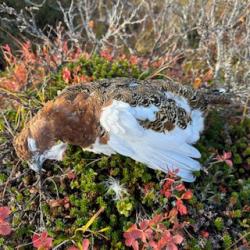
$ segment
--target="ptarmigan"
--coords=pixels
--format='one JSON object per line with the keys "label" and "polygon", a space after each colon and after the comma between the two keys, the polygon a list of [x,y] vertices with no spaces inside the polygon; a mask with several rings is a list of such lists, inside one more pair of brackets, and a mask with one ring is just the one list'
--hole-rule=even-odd
{"label": "ptarmigan", "polygon": [[166,80],[139,80],[123,78],[116,78],[103,80],[71,86],[62,91],[60,95],[54,100],[49,102],[28,122],[24,128],[14,139],[14,145],[18,156],[22,159],[28,161],[30,167],[36,171],[40,170],[44,161],[48,159],[62,160],[67,144],[77,145],[86,150],[107,155],[118,153],[143,163],[149,167],[166,172],[178,169],[177,173],[184,181],[191,182],[195,180],[192,172],[200,170],[201,166],[196,159],[200,157],[199,151],[192,145],[198,140],[204,127],[204,111],[209,103],[225,102],[224,96],[205,91],[198,91],[186,86]]}

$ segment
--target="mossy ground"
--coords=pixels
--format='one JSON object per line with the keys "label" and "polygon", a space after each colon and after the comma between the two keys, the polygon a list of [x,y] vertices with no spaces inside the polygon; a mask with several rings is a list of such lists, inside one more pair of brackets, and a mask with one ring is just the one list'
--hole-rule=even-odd
{"label": "mossy ground", "polygon": [[[53,238],[54,247],[65,241],[60,249],[65,249],[72,244],[70,240],[80,241],[84,237],[88,237],[98,249],[125,249],[123,237],[123,232],[132,224],[141,218],[149,218],[153,214],[164,212],[169,205],[169,201],[160,194],[161,180],[165,177],[163,173],[151,170],[143,165],[123,156],[117,155],[110,157],[84,152],[79,147],[69,146],[65,159],[61,162],[46,162],[40,177],[28,168],[27,164],[19,161],[16,156],[12,145],[12,136],[20,130],[28,119],[47,101],[56,96],[57,92],[66,86],[60,71],[52,77],[49,83],[45,86],[29,89],[15,97],[19,101],[4,110],[0,122],[1,163],[0,186],[1,204],[10,207],[12,211],[10,219],[13,231],[10,236],[0,238],[0,246],[6,249],[13,249],[18,246],[22,249],[32,249],[31,238],[33,233],[45,228]],[[197,179],[194,183],[187,186],[193,190],[194,196],[188,203],[188,215],[183,216],[179,219],[189,223],[185,228],[185,241],[180,248],[187,249],[233,249],[250,241],[250,181],[249,177],[250,159],[250,120],[234,121],[232,113],[230,119],[223,112],[212,110],[207,119],[207,128],[197,146],[202,154],[202,161],[207,172],[203,171],[196,173]],[[83,58],[66,66],[72,71],[77,67],[80,74],[96,79],[116,77],[121,76],[138,78],[145,77],[151,72],[144,72],[124,59],[111,62],[99,56],[93,56],[89,59]],[[114,200],[114,194],[107,192],[106,182],[109,176],[119,180],[127,191],[120,200]],[[232,151],[233,167],[229,167],[224,163],[211,164],[208,160],[212,155],[222,154],[225,151]],[[105,209],[85,233],[74,231],[87,223],[90,219],[101,207]],[[209,234],[204,237],[204,231]]]}

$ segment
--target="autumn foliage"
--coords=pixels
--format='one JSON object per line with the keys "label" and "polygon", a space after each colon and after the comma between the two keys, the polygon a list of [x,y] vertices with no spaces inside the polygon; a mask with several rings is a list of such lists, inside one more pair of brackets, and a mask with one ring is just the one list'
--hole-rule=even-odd
{"label": "autumn foliage", "polygon": [[48,233],[45,231],[43,231],[43,232],[39,234],[35,233],[32,238],[32,242],[34,247],[39,250],[47,250],[51,249],[53,244],[52,245],[53,239],[53,238],[48,236]]}
{"label": "autumn foliage", "polygon": [[151,248],[155,250],[167,249],[172,250],[178,250],[177,245],[182,243],[184,237],[179,232],[183,226],[177,223],[172,227],[174,228],[169,229],[165,226],[164,221],[169,219],[169,216],[160,214],[156,214],[152,219],[147,220],[143,220],[137,224],[134,224],[124,233],[125,243],[126,246],[131,246],[135,250]]}
{"label": "autumn foliage", "polygon": [[7,207],[0,207],[0,235],[1,235],[5,236],[10,234],[11,232],[11,228],[10,224],[7,220],[9,216],[11,213],[10,209]]}
{"label": "autumn foliage", "polygon": [[185,200],[190,200],[193,195],[191,190],[187,189],[183,183],[177,179],[175,173],[170,173],[165,179],[161,189],[160,193],[168,199],[168,204],[174,204],[171,208],[171,206],[166,207],[164,212],[155,215],[150,219],[145,219],[136,224],[133,224],[124,234],[125,242],[126,246],[131,246],[134,250],[151,248],[155,250],[168,249],[173,250],[177,250],[179,245],[184,241],[183,232],[182,233],[183,227],[187,224],[184,222],[180,223],[178,218],[189,213],[185,204]]}
{"label": "autumn foliage", "polygon": [[[45,43],[36,47],[32,46],[31,41],[26,41],[25,43],[21,43],[19,51],[14,54],[10,46],[6,44],[2,46],[2,51],[5,61],[7,65],[6,71],[4,76],[0,77],[0,87],[2,87],[14,91],[18,91],[22,89],[28,85],[35,86],[45,81],[49,80],[52,74],[57,72],[62,64],[79,59],[80,56],[84,54],[82,50],[76,47],[69,48],[67,41],[63,41],[59,38],[56,38],[51,45],[51,43]],[[66,77],[67,79],[67,73],[65,73]]]}
{"label": "autumn foliage", "polygon": [[72,246],[67,249],[68,250],[87,250],[89,249],[90,241],[87,239],[83,239],[82,243],[81,244],[77,244],[77,246]]}
{"label": "autumn foliage", "polygon": [[186,200],[190,200],[191,199],[193,195],[191,190],[186,188],[184,184],[177,181],[176,182],[176,177],[174,173],[171,173],[166,179],[164,183],[160,192],[163,195],[167,198],[175,201],[174,203],[175,205],[170,212],[170,213],[175,214],[186,215],[188,212],[186,205],[184,205],[184,201]]}

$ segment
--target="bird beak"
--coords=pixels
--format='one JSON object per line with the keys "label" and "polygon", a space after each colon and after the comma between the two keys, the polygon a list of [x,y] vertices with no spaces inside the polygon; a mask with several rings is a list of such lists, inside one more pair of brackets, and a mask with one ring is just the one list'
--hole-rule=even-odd
{"label": "bird beak", "polygon": [[67,145],[66,143],[60,143],[53,146],[48,150],[44,151],[42,154],[37,152],[34,152],[32,159],[28,163],[29,167],[36,172],[40,172],[43,164],[46,159],[52,160],[56,160],[60,161],[63,160],[63,156],[65,151],[66,151]]}
{"label": "bird beak", "polygon": [[30,168],[36,172],[40,172],[42,168],[43,163],[44,161],[41,156],[37,156],[35,157],[30,161],[28,161],[28,164]]}

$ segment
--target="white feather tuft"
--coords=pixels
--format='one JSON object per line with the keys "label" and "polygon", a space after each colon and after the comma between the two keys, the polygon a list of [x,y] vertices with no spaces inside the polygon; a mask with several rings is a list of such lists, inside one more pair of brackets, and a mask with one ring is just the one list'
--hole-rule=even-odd
{"label": "white feather tuft", "polygon": [[114,193],[114,195],[113,200],[121,200],[124,196],[128,194],[127,190],[122,183],[121,185],[119,181],[119,180],[116,179],[112,177],[108,177],[110,178],[106,181],[105,180],[105,185],[107,189],[107,193],[115,192]]}

